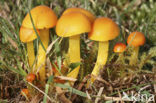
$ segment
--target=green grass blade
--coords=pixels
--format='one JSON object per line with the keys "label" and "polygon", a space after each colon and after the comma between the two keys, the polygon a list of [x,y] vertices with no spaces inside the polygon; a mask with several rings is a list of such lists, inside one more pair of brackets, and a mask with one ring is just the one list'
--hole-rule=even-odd
{"label": "green grass blade", "polygon": [[[45,94],[49,94],[48,93],[49,87],[49,84],[46,84],[45,87]],[[47,97],[48,96],[44,95],[43,99],[43,103],[47,103]]]}
{"label": "green grass blade", "polygon": [[54,75],[50,76],[48,80],[46,85],[45,86],[45,94],[43,99],[43,103],[47,103],[47,97],[49,88],[49,84],[53,81],[54,76],[52,76]]}
{"label": "green grass blade", "polygon": [[31,22],[33,26],[33,28],[37,37],[41,44],[41,45],[45,52],[46,52],[46,50],[38,34],[33,21],[32,16],[30,12],[30,10],[28,10],[28,12],[30,16]]}
{"label": "green grass blade", "polygon": [[87,94],[83,92],[69,86],[62,84],[57,83],[57,84],[54,85],[64,89],[68,89],[69,91],[70,92],[78,95],[83,97],[87,97]]}
{"label": "green grass blade", "polygon": [[28,75],[27,74],[23,69],[20,64],[20,61],[17,60],[17,65],[20,73],[24,76]]}

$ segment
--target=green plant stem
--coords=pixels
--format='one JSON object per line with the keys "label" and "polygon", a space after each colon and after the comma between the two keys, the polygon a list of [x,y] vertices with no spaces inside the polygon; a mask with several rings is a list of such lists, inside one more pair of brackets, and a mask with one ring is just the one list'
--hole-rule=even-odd
{"label": "green plant stem", "polygon": [[138,60],[138,57],[139,47],[134,47],[134,51],[133,51],[131,56],[130,59],[130,65],[134,65],[137,64]]}

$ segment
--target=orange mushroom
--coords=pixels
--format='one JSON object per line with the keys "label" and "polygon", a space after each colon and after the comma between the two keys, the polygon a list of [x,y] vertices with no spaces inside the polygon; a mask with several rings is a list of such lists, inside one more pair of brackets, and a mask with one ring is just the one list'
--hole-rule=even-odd
{"label": "orange mushroom", "polygon": [[[39,69],[39,73],[41,81],[44,81],[45,79],[45,65],[46,53],[45,49],[47,49],[49,41],[49,29],[55,26],[57,21],[57,18],[55,14],[52,9],[46,6],[40,5],[42,6],[38,6],[34,8],[30,11],[32,18],[35,28],[39,31],[40,35],[39,34],[40,38],[40,39],[44,47],[42,47],[41,42],[39,45],[38,56],[36,69],[34,70],[33,71],[33,72],[37,72],[37,69]],[[27,14],[22,23],[22,27],[29,29],[33,29],[33,25],[29,14]],[[33,46],[32,42],[30,47],[27,48],[33,50],[32,47],[33,47],[32,44]],[[34,37],[33,39],[35,39]]]}
{"label": "orange mushroom", "polygon": [[140,46],[144,45],[145,41],[145,37],[143,33],[136,31],[137,32],[133,32],[128,36],[127,43],[128,43],[130,47],[131,45],[134,49],[134,51],[132,55],[131,56],[130,61],[130,65],[135,65],[137,62],[138,58],[139,46]]}
{"label": "orange mushroom", "polygon": [[123,43],[116,43],[113,50],[115,51],[113,52],[119,53],[124,52],[126,48],[126,45]]}
{"label": "orange mushroom", "polygon": [[[118,25],[109,18],[101,17],[99,18],[98,18],[94,21],[93,25],[92,30],[89,34],[89,39],[94,40],[99,42],[98,54],[96,63],[92,72],[92,75],[97,76],[99,72],[100,68],[102,68],[106,63],[108,55],[109,44],[109,40],[112,40],[116,38],[119,34],[119,29]],[[93,78],[93,80],[92,83],[94,80]]]}
{"label": "orange mushroom", "polygon": [[[57,23],[56,28],[56,32],[58,36],[63,37],[69,37],[69,45],[68,52],[69,58],[69,62],[72,63],[80,62],[80,34],[88,32],[92,31],[91,30],[91,23],[88,19],[88,17],[86,17],[83,13],[79,12],[70,12],[72,13],[68,13],[61,16]],[[68,77],[77,78],[79,72],[80,66],[78,66],[67,75]]]}
{"label": "orange mushroom", "polygon": [[122,62],[120,61],[124,62],[123,58],[122,60],[123,56],[123,53],[121,52],[124,52],[126,48],[126,45],[123,43],[116,43],[113,50],[115,53],[119,53],[118,56],[117,62],[118,61]]}
{"label": "orange mushroom", "polygon": [[29,90],[26,88],[22,89],[21,92],[22,96],[28,96],[29,94]]}
{"label": "orange mushroom", "polygon": [[[73,13],[76,12],[74,13],[78,12],[83,14],[88,18],[91,23],[93,23],[93,21],[94,21],[96,17],[90,12],[89,11],[82,8],[78,8],[74,7],[73,8],[69,8],[64,11],[62,15],[65,15],[69,13]],[[74,71],[68,74],[69,77],[71,74],[74,74]],[[68,50],[68,55],[70,55],[69,51],[71,50]],[[76,70],[75,72],[77,72]]]}
{"label": "orange mushroom", "polygon": [[26,80],[31,83],[34,81],[36,76],[34,75],[36,74],[31,73],[26,76]]}

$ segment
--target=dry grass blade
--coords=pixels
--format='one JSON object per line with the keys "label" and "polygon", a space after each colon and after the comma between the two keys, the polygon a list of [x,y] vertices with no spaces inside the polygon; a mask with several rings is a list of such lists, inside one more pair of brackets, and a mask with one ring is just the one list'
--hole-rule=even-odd
{"label": "dry grass blade", "polygon": [[103,91],[104,87],[101,87],[97,95],[98,96],[95,101],[95,103],[98,103],[99,99],[100,100],[99,96],[101,96]]}
{"label": "dry grass blade", "polygon": [[52,66],[49,56],[46,61],[47,67],[49,69],[53,68],[52,67]]}
{"label": "dry grass blade", "polygon": [[144,90],[152,86],[150,85],[146,85],[148,86],[145,86],[141,88],[140,87],[139,93]]}
{"label": "dry grass blade", "polygon": [[18,49],[18,47],[16,43],[9,37],[8,38],[9,42],[11,43],[14,48]]}
{"label": "dry grass blade", "polygon": [[40,94],[39,95],[35,95],[31,100],[30,103],[39,103],[41,101],[42,97]]}
{"label": "dry grass blade", "polygon": [[72,81],[73,82],[77,81],[77,79],[69,77],[61,76],[55,76],[58,78],[64,80]]}
{"label": "dry grass blade", "polygon": [[91,100],[91,96],[89,95],[88,91],[86,91],[87,97],[87,98]]}
{"label": "dry grass blade", "polygon": [[121,102],[122,103],[124,103],[122,99],[122,97],[120,91],[118,89],[118,94],[120,98]]}
{"label": "dry grass blade", "polygon": [[47,98],[53,103],[54,102],[56,101],[54,101],[44,92],[40,89],[31,83],[29,81],[28,84],[29,84],[41,93],[45,95],[46,97],[47,95]]}
{"label": "dry grass blade", "polygon": [[46,54],[47,55],[50,51],[55,43],[60,39],[58,38],[50,44],[47,49]]}
{"label": "dry grass blade", "polygon": [[106,84],[106,85],[110,85],[111,87],[110,83],[109,83],[105,80],[99,77],[96,77],[96,80],[100,81]]}

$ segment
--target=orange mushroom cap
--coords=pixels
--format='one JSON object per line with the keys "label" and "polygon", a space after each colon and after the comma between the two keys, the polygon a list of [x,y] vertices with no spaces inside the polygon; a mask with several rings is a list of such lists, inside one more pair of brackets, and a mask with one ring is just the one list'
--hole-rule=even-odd
{"label": "orange mushroom cap", "polygon": [[[38,6],[32,9],[30,12],[32,16],[33,21],[36,28],[37,29],[51,28],[55,26],[57,21],[57,17],[55,13],[54,13],[52,9],[46,6],[40,5],[42,6]],[[22,27],[23,26],[27,28],[32,28],[33,30],[33,26],[31,21],[30,16],[31,15],[27,14],[22,23]]]}
{"label": "orange mushroom cap", "polygon": [[56,32],[58,36],[65,37],[73,36],[81,34],[86,32],[90,32],[91,30],[91,23],[85,15],[79,12],[70,12],[72,13],[68,13],[66,14],[61,16],[56,25]]}
{"label": "orange mushroom cap", "polygon": [[32,83],[35,79],[36,78],[35,74],[31,73],[27,75],[26,79],[27,81]]}
{"label": "orange mushroom cap", "polygon": [[93,25],[92,30],[89,34],[89,38],[92,40],[99,41],[106,41],[111,40],[115,38],[119,35],[119,29],[118,25],[109,18],[103,17],[99,18],[98,18],[94,21]]}
{"label": "orange mushroom cap", "polygon": [[114,52],[116,52],[120,53],[125,51],[126,47],[127,46],[123,43],[117,43],[114,47]]}
{"label": "orange mushroom cap", "polygon": [[[20,31],[20,39],[21,41],[26,43],[27,42],[33,41],[33,40],[37,38],[35,31],[33,29],[22,27],[24,26],[21,26]],[[39,30],[37,30],[37,31],[40,36]]]}
{"label": "orange mushroom cap", "polygon": [[80,12],[87,16],[92,23],[94,21],[96,17],[90,12],[89,11],[82,8],[69,8],[65,10],[62,15],[64,15],[68,13],[75,12]]}
{"label": "orange mushroom cap", "polygon": [[145,41],[145,37],[143,33],[139,32],[135,31],[137,32],[133,32],[128,36],[127,43],[131,46],[137,47],[143,45],[144,45]]}
{"label": "orange mushroom cap", "polygon": [[26,88],[21,90],[21,93],[24,97],[25,95],[28,96],[29,94],[29,90]]}

